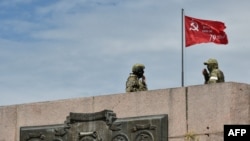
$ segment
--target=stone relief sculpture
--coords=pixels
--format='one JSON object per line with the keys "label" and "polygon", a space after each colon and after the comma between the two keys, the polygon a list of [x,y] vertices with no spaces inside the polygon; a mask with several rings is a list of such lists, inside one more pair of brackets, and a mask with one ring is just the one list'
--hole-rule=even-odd
{"label": "stone relief sculpture", "polygon": [[136,135],[135,141],[154,141],[153,135],[149,132],[147,131],[143,131],[139,133]]}
{"label": "stone relief sculpture", "polygon": [[92,113],[70,113],[66,118],[64,124],[56,125],[33,126],[21,127],[20,130],[20,141],[167,141],[167,115],[157,115],[136,117],[122,118],[117,118],[115,113],[110,110],[103,110],[103,111]]}
{"label": "stone relief sculpture", "polygon": [[113,137],[112,141],[128,141],[128,139],[127,135],[126,135],[122,133],[120,134],[119,134]]}
{"label": "stone relief sculpture", "polygon": [[80,141],[102,141],[102,140],[97,132],[93,131],[95,132],[81,132],[79,133],[79,137]]}

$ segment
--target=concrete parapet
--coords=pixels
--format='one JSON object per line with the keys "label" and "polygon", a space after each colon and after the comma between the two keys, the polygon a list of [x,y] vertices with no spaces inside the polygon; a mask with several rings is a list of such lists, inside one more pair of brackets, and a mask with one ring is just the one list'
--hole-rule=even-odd
{"label": "concrete parapet", "polygon": [[223,128],[224,124],[250,124],[250,84],[230,82],[216,84],[198,85],[185,87],[154,90],[140,92],[116,94],[70,99],[25,104],[6,106],[0,106],[0,141],[19,141],[19,131],[21,126],[31,126],[55,124],[62,124],[66,119],[70,112],[85,113],[91,113],[100,111],[107,109],[114,111],[117,115],[118,118],[152,115],[163,114],[168,114],[169,141],[183,141],[184,137],[189,133],[193,133],[201,141],[209,140],[218,141],[223,141]]}

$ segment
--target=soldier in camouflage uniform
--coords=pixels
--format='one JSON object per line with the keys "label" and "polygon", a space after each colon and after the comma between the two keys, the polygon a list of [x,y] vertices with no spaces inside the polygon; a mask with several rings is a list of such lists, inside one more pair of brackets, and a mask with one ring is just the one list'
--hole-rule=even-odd
{"label": "soldier in camouflage uniform", "polygon": [[205,80],[204,84],[216,83],[225,82],[224,78],[224,74],[223,73],[219,68],[218,63],[216,59],[210,58],[208,61],[204,62],[204,65],[207,65],[207,70],[208,68],[209,74],[206,69],[203,69],[203,73],[202,71]]}
{"label": "soldier in camouflage uniform", "polygon": [[135,64],[134,66],[133,64],[132,70],[132,74],[131,72],[128,78],[127,77],[126,88],[126,92],[131,92],[142,91],[146,91],[147,89],[147,85],[145,79],[146,79],[144,75],[143,76],[145,67],[143,64]]}

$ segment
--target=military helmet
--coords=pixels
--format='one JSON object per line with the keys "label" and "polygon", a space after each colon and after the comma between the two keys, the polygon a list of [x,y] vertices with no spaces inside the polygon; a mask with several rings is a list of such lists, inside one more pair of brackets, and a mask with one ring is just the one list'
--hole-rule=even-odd
{"label": "military helmet", "polygon": [[137,72],[146,68],[145,67],[143,64],[135,63],[137,64],[134,64],[132,68],[132,72]]}
{"label": "military helmet", "polygon": [[204,61],[204,65],[213,64],[217,64],[218,66],[218,63],[216,59],[212,58],[208,59],[205,63]]}

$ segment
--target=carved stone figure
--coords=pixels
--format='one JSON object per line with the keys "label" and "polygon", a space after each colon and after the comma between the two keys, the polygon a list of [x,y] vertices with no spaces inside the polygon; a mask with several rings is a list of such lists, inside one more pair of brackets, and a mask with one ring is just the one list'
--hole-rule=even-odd
{"label": "carved stone figure", "polygon": [[[213,58],[208,59],[205,63],[204,61],[204,65],[208,66],[207,67],[207,69],[204,68],[202,73],[203,75],[205,80],[204,84],[216,83],[225,82],[224,78],[224,74],[223,73],[219,68],[219,66],[217,60]],[[209,74],[207,71],[208,68]]]}
{"label": "carved stone figure", "polygon": [[154,141],[153,137],[150,132],[143,131],[137,135],[135,141]]}
{"label": "carved stone figure", "polygon": [[134,64],[132,68],[132,74],[131,72],[128,78],[127,77],[126,86],[126,92],[133,92],[140,91],[144,91],[148,90],[146,82],[146,77],[144,76],[144,72],[145,66],[142,64],[136,63],[138,64]]}
{"label": "carved stone figure", "polygon": [[128,137],[127,136],[123,134],[120,134],[116,136],[111,140],[114,141],[128,141]]}

